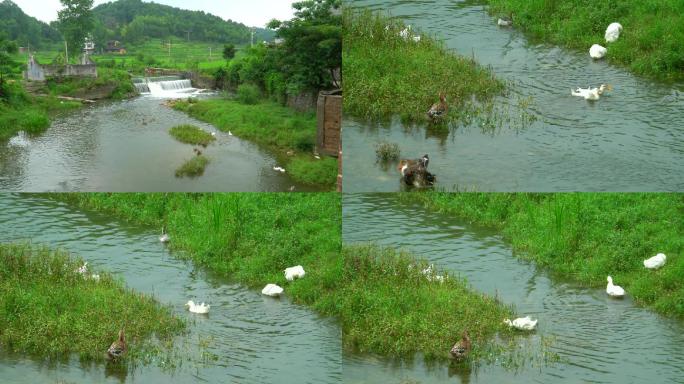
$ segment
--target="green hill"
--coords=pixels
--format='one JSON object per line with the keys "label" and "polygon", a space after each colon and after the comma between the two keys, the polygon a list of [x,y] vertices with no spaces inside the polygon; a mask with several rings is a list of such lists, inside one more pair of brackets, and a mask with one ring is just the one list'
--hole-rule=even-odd
{"label": "green hill", "polygon": [[16,41],[19,46],[26,46],[29,42],[32,47],[40,47],[60,41],[61,37],[59,32],[49,25],[32,17],[25,14],[16,4],[9,0],[0,1],[0,33],[8,39],[12,41]]}

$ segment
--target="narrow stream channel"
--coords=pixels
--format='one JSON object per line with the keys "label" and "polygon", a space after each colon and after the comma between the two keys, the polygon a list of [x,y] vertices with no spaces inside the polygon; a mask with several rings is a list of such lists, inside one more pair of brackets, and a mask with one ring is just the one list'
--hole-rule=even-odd
{"label": "narrow stream channel", "polygon": [[[514,82],[513,91],[508,100],[498,100],[499,104],[516,104],[518,98],[533,98],[532,112],[538,120],[522,130],[515,126],[506,126],[496,134],[484,133],[476,126],[462,127],[445,134],[437,134],[423,127],[405,127],[397,120],[378,126],[346,118],[344,124],[345,192],[398,191],[400,185],[395,167],[385,170],[375,163],[374,143],[384,140],[399,144],[403,157],[416,158],[426,153],[430,154],[430,170],[437,175],[439,187],[448,189],[463,188],[491,191],[676,191],[684,189],[684,84],[667,85],[639,78],[604,61],[593,61],[586,52],[575,52],[548,45],[531,43],[517,30],[497,27],[496,21],[478,1],[452,1],[359,0],[352,3],[356,7],[366,7],[399,18],[416,29],[443,40],[448,49],[468,57],[473,57],[484,66],[491,65],[497,76]],[[614,85],[614,91],[594,103],[570,96],[570,90],[577,87],[597,86],[602,83]]]}
{"label": "narrow stream channel", "polygon": [[[160,302],[172,305],[176,314],[190,320],[190,334],[177,341],[176,345],[190,344],[189,356],[201,355],[198,339],[209,340],[208,352],[217,356],[217,360],[206,363],[185,361],[176,371],[169,372],[154,366],[140,367],[127,376],[107,376],[104,365],[82,365],[77,358],[65,363],[50,364],[24,356],[6,353],[0,349],[0,375],[2,382],[22,384],[67,382],[72,383],[188,383],[193,382],[224,383],[338,383],[341,379],[341,352],[339,327],[334,320],[319,317],[303,307],[292,304],[284,297],[279,300],[265,297],[236,283],[194,268],[190,264],[173,258],[158,240],[158,231],[122,223],[102,215],[81,212],[61,203],[38,196],[0,194],[0,242],[27,241],[65,249],[87,260],[94,270],[107,270],[123,278],[129,287],[155,296]],[[183,305],[189,298],[211,303],[211,311],[207,317],[188,313]]]}
{"label": "narrow stream channel", "polygon": [[474,289],[498,297],[506,304],[513,304],[518,314],[539,318],[538,330],[527,338],[552,337],[551,350],[560,356],[561,362],[540,367],[523,367],[517,372],[508,371],[498,365],[486,365],[473,369],[471,374],[451,371],[447,365],[425,366],[419,358],[412,363],[404,363],[373,356],[361,356],[346,351],[343,355],[343,374],[345,383],[554,383],[684,383],[684,322],[665,318],[646,309],[637,307],[629,297],[623,300],[609,299],[603,289],[587,289],[554,277],[530,264],[516,259],[509,247],[496,232],[440,214],[428,212],[418,205],[403,205],[394,196],[385,194],[355,195],[347,194],[343,201],[343,240],[345,244],[373,242],[382,245],[406,249],[444,269],[466,278]]}
{"label": "narrow stream channel", "polygon": [[[288,175],[272,170],[278,163],[275,157],[255,144],[219,131],[211,125],[199,121],[163,105],[164,99],[150,94],[118,102],[103,102],[71,112],[62,117],[56,118],[45,133],[31,137],[21,135],[0,144],[0,190],[14,192],[85,192],[92,191],[115,192],[213,192],[217,191],[236,192],[264,192],[287,191],[294,187],[296,191],[315,191],[317,188],[295,182]],[[210,132],[216,132],[217,141],[201,151],[211,160],[203,176],[195,178],[175,178],[175,170],[194,156],[193,146],[176,141],[168,132],[170,128],[181,124],[192,124]],[[164,97],[183,97],[177,93],[165,90]]]}

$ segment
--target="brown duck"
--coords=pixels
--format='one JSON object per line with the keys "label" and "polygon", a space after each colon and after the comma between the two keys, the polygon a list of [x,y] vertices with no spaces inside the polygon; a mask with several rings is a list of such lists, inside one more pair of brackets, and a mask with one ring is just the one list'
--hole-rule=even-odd
{"label": "brown duck", "polygon": [[440,102],[432,105],[432,107],[428,110],[427,114],[429,118],[433,120],[433,121],[443,117],[448,113],[448,105],[446,100],[446,96],[442,91],[439,95]]}
{"label": "brown duck", "polygon": [[461,340],[459,341],[451,348],[450,353],[453,358],[459,360],[465,358],[469,353],[471,349],[471,342],[467,330],[464,330]]}
{"label": "brown duck", "polygon": [[405,159],[400,161],[397,168],[400,173],[405,184],[410,186],[421,187],[432,185],[436,182],[436,177],[426,170],[429,164],[429,157],[427,154],[419,159],[411,160],[413,159]]}
{"label": "brown duck", "polygon": [[107,351],[107,355],[110,360],[116,360],[122,357],[126,353],[127,349],[124,333],[124,329],[120,329],[117,340],[113,342]]}

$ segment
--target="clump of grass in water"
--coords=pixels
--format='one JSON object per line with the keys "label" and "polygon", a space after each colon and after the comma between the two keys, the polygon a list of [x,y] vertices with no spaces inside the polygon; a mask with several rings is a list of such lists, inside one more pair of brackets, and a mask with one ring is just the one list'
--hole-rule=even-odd
{"label": "clump of grass in water", "polygon": [[116,338],[120,328],[125,327],[129,351],[125,360],[133,363],[140,358],[140,352],[149,349],[153,335],[161,340],[168,340],[184,331],[187,324],[172,315],[170,308],[162,306],[153,298],[130,290],[109,274],[100,272],[100,280],[88,279],[75,271],[83,263],[62,251],[36,247],[29,244],[0,244],[0,343],[6,350],[50,358],[62,359],[76,353],[82,361],[103,361],[106,349]]}
{"label": "clump of grass in water", "polygon": [[376,157],[379,161],[384,162],[394,161],[398,160],[400,156],[400,152],[399,145],[395,143],[391,143],[384,141],[375,144]]}
{"label": "clump of grass in water", "polygon": [[176,126],[170,129],[169,133],[175,138],[179,141],[183,143],[195,145],[201,145],[206,146],[216,140],[211,134],[195,126],[185,124],[187,125],[182,125]]}
{"label": "clump of grass in water", "polygon": [[205,168],[209,164],[210,160],[206,157],[202,155],[194,157],[186,162],[180,167],[176,170],[175,175],[177,177],[197,177],[203,175]]}

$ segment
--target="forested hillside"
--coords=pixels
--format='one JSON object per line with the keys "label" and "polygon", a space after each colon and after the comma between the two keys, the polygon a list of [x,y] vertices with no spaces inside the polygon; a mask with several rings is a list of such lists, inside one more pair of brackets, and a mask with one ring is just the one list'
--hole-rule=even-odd
{"label": "forested hillside", "polygon": [[0,3],[0,34],[5,36],[9,41],[16,41],[18,46],[24,46],[29,43],[34,47],[39,47],[43,46],[47,43],[54,43],[61,39],[59,32],[47,24],[25,14],[16,4],[9,0],[5,0]]}

